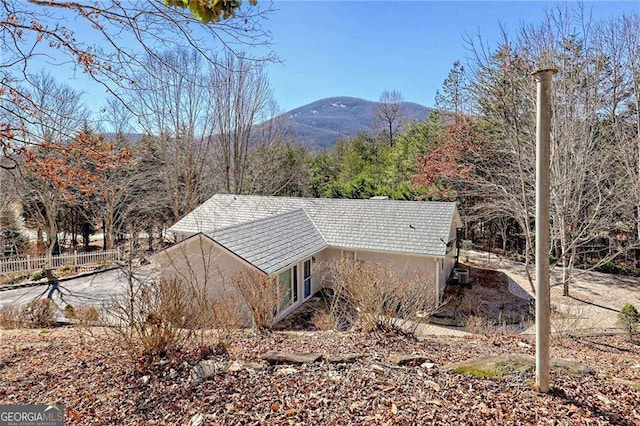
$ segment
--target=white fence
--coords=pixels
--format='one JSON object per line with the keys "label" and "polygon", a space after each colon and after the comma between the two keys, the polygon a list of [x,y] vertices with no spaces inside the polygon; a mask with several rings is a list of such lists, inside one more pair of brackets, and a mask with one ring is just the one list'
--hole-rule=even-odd
{"label": "white fence", "polygon": [[114,261],[121,261],[120,249],[106,251],[82,253],[67,254],[56,256],[51,256],[31,257],[0,260],[0,274],[15,273],[23,272],[28,273],[46,268],[58,268],[66,266],[73,267],[83,265]]}

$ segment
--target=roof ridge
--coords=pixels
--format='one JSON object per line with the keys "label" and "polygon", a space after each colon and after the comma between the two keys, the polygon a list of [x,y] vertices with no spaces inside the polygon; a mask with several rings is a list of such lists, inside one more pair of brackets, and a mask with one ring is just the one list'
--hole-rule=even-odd
{"label": "roof ridge", "polygon": [[[205,234],[213,234],[216,232],[225,231],[231,229],[255,225],[256,223],[269,221],[270,220],[300,211],[304,213],[313,225],[315,229],[315,223],[311,219],[306,213],[302,207],[294,209],[272,215],[248,221],[221,227],[208,232]],[[319,235],[321,233],[318,231]]]}
{"label": "roof ridge", "polygon": [[422,200],[401,200],[387,199],[355,198],[341,198],[319,197],[303,197],[287,196],[269,195],[247,194],[232,194],[216,193],[211,197],[222,196],[227,196],[247,198],[266,199],[277,199],[317,201],[324,202],[373,202],[401,204],[441,204],[458,204],[454,201],[444,201]]}

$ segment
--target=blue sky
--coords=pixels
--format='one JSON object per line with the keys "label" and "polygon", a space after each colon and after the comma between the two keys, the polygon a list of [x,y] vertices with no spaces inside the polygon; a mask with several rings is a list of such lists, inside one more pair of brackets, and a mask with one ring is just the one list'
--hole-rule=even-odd
{"label": "blue sky", "polygon": [[[515,31],[521,23],[540,23],[546,9],[559,5],[577,6],[577,2],[507,1],[384,1],[274,0],[274,10],[262,24],[274,36],[270,48],[283,62],[269,64],[267,68],[275,99],[283,112],[326,97],[337,96],[352,96],[376,101],[384,90],[399,90],[406,100],[429,106],[433,105],[436,92],[441,86],[455,60],[464,61],[469,52],[464,39],[479,34],[492,46],[499,37],[502,27],[511,32]],[[79,68],[64,66],[58,67],[45,64],[44,68],[62,81],[83,92],[85,100],[92,111],[98,111],[105,102],[105,88],[89,81]],[[617,16],[640,9],[640,0],[621,2],[584,2],[585,7],[592,12],[595,18]],[[267,0],[258,0],[259,7],[269,4]],[[43,62],[34,62],[35,67],[42,67]],[[82,28],[76,28],[78,34],[83,34]],[[248,52],[257,54],[261,51]]]}
{"label": "blue sky", "polygon": [[[540,22],[546,9],[558,5],[576,5],[576,2],[544,2],[528,1],[510,2],[450,1],[446,2],[424,1],[274,1],[276,10],[264,24],[273,34],[272,50],[282,59],[283,64],[270,64],[268,71],[276,99],[283,110],[288,110],[325,97],[334,96],[354,96],[376,101],[384,89],[400,91],[406,100],[432,106],[435,95],[456,59],[463,61],[469,53],[463,37],[480,33],[490,44],[499,37],[501,26],[513,32],[523,22]],[[634,10],[640,10],[640,1],[626,2],[585,2],[586,8],[592,10],[594,17],[616,16]]]}

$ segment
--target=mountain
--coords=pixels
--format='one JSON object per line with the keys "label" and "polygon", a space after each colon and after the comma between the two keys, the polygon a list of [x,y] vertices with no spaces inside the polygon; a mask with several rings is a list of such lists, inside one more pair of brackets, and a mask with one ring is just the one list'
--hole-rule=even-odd
{"label": "mountain", "polygon": [[[375,131],[373,127],[374,123],[373,111],[378,102],[368,101],[363,99],[350,97],[332,97],[319,100],[292,110],[283,114],[287,118],[298,141],[309,142],[316,148],[325,149],[332,147],[341,137],[347,137],[363,132],[373,135]],[[403,112],[409,120],[415,119],[421,121],[428,117],[431,109],[419,104],[410,102],[403,102],[401,106]]]}

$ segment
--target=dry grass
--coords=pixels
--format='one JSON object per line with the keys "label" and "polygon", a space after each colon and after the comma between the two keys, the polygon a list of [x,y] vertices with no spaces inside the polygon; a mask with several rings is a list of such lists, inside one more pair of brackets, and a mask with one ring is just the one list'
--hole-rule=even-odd
{"label": "dry grass", "polygon": [[588,321],[584,314],[584,308],[580,305],[565,305],[561,310],[553,304],[550,318],[551,322],[551,336],[553,340],[561,342],[565,338],[578,335],[587,330],[591,331],[592,329],[588,323]]}

